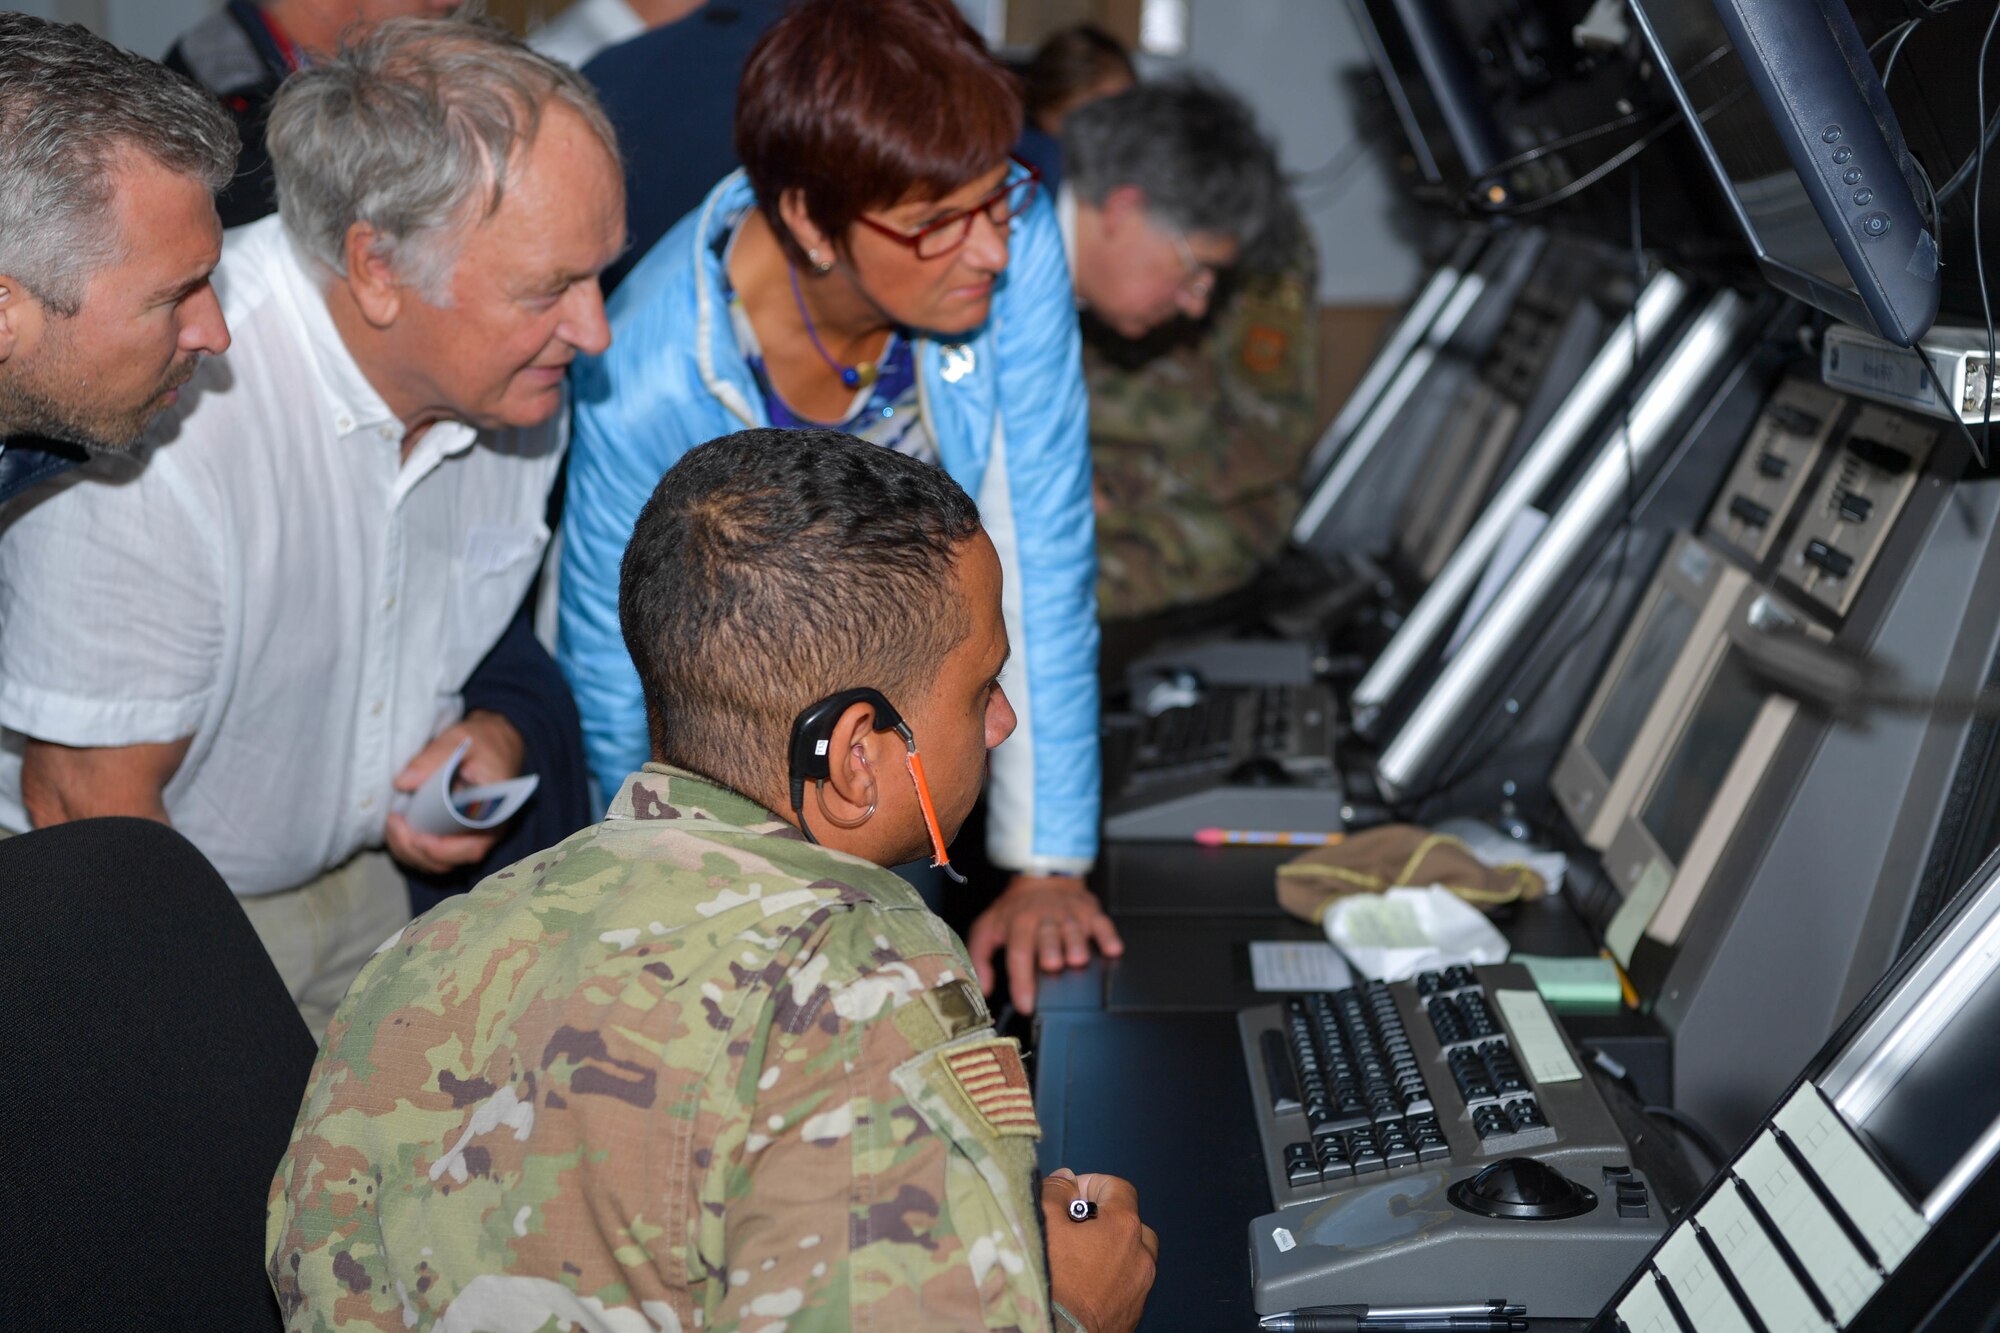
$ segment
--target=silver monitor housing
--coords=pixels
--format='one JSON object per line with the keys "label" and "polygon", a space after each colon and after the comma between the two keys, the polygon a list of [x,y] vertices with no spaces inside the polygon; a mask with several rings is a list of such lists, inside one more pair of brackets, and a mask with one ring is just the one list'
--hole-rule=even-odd
{"label": "silver monitor housing", "polygon": [[[1654,371],[1623,422],[1614,428],[1458,651],[1453,655],[1379,757],[1376,767],[1377,788],[1392,802],[1416,794],[1433,775],[1448,747],[1467,730],[1472,712],[1486,703],[1488,691],[1547,607],[1560,594],[1592,538],[1602,532],[1628,499],[1632,478],[1649,476],[1656,460],[1674,442],[1673,428],[1714,370],[1727,358],[1753,313],[1751,304],[1732,290],[1712,294]],[[1467,544],[1497,515],[1491,506]],[[1639,300],[1642,311],[1653,291],[1650,286]],[[1530,460],[1524,459],[1515,476],[1527,470]],[[1512,477],[1502,495],[1513,492]]]}
{"label": "silver monitor housing", "polygon": [[1421,661],[1445,635],[1516,519],[1559,472],[1627,379],[1644,346],[1655,345],[1687,296],[1687,285],[1676,275],[1663,269],[1648,281],[1637,299],[1632,317],[1622,320],[1557,413],[1550,419],[1359,684],[1349,702],[1352,724],[1365,735],[1407,686]]}

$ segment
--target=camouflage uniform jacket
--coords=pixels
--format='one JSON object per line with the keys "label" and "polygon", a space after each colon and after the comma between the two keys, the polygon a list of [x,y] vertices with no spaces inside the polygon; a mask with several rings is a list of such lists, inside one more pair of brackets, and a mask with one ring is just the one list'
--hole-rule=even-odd
{"label": "camouflage uniform jacket", "polygon": [[270,1196],[266,1246],[270,1273],[290,1328],[517,1333],[966,1328],[1046,1330],[1050,1320],[1039,1212],[1031,1195],[1036,1122],[1016,1043],[996,1038],[961,943],[900,878],[868,862],[811,844],[755,803],[682,771],[651,765],[629,778],[606,819],[424,916],[382,947],[337,1011]]}
{"label": "camouflage uniform jacket", "polygon": [[1281,548],[1298,504],[1298,479],[1317,424],[1316,256],[1307,229],[1299,222],[1283,263],[1271,271],[1238,273],[1224,306],[1198,325],[1179,320],[1151,338],[1130,343],[1087,321],[1084,350],[1093,467],[1102,505],[1098,521],[1100,615],[1107,620],[1129,619],[1215,598],[1244,585]]}

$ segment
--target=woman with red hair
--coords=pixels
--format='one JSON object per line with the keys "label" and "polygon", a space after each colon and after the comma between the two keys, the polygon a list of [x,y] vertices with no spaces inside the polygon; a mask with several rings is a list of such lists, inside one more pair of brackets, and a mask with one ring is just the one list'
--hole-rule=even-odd
{"label": "woman with red hair", "polygon": [[742,164],[632,270],[609,307],[615,342],[604,356],[579,360],[562,563],[560,659],[577,697],[593,769],[607,792],[649,756],[643,699],[616,617],[617,567],[637,515],[662,473],[692,447],[748,426],[832,427],[938,464],[976,498],[1002,560],[1012,659],[1003,682],[1021,725],[995,755],[988,793],[989,853],[1016,876],[969,935],[970,953],[991,990],[993,951],[1004,945],[1015,1004],[1031,1010],[1036,972],[1087,963],[1092,942],[1112,954],[1122,945],[1081,879],[1096,855],[1099,790],[1095,569],[1086,404],[1072,289],[1053,211],[1033,171],[1008,156],[1023,124],[1018,86],[944,0],[802,0],[759,41],[742,73],[734,140]]}

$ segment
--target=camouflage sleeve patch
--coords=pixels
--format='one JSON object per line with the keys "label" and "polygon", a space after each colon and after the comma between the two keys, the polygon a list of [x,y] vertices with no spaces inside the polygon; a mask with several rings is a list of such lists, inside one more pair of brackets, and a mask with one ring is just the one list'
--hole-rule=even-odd
{"label": "camouflage sleeve patch", "polygon": [[942,1057],[943,1072],[974,1121],[993,1135],[1041,1137],[1030,1088],[1021,1059],[1019,1043],[1011,1037],[956,1047]]}

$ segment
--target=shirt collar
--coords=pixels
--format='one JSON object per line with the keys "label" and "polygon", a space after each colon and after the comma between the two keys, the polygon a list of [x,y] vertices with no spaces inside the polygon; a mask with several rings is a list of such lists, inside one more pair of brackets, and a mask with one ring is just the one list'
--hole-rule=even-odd
{"label": "shirt collar", "polygon": [[607,812],[610,819],[705,821],[743,831],[802,841],[800,832],[754,800],[683,768],[650,762],[627,778]]}
{"label": "shirt collar", "polygon": [[[314,263],[299,253],[292,235],[279,224],[281,256],[278,268],[291,305],[295,308],[322,390],[322,406],[334,430],[341,435],[373,429],[386,430],[399,449],[405,427],[369,381],[341,337],[328,308],[328,282]],[[418,452],[443,457],[463,451],[475,441],[478,432],[463,423],[448,421],[435,424],[425,435]]]}

